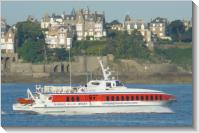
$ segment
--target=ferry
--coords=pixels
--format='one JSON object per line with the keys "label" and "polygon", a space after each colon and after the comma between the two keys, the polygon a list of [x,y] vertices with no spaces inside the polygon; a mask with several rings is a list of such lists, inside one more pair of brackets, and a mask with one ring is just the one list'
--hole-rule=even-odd
{"label": "ferry", "polygon": [[46,114],[84,114],[109,113],[173,113],[172,109],[169,108],[169,105],[174,101],[176,101],[176,96],[160,91],[150,89],[132,88],[128,88],[120,81],[115,79],[112,75],[112,71],[110,71],[109,67],[104,67],[102,60],[98,58],[100,66],[102,70],[103,75],[103,79],[97,80],[90,80],[86,85],[80,86],[46,86],[36,85],[34,93],[31,92],[30,89],[27,89],[27,98],[17,98],[17,103],[13,104],[13,110],[23,112],[29,113]]}

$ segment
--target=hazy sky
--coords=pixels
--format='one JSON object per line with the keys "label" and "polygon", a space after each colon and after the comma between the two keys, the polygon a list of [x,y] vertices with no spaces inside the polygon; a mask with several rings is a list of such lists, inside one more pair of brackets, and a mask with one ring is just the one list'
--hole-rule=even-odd
{"label": "hazy sky", "polygon": [[4,2],[6,1],[2,2],[1,3],[1,17],[5,18],[7,21],[7,23],[11,25],[16,23],[17,21],[21,21],[26,20],[27,16],[30,15],[34,16],[36,19],[40,20],[43,15],[47,12],[50,14],[54,12],[54,13],[61,14],[64,10],[67,14],[71,12],[72,8],[76,9],[89,7],[91,11],[105,12],[106,21],[110,22],[111,21],[115,19],[120,20],[118,21],[123,22],[125,15],[128,14],[132,17],[136,19],[142,19],[146,21],[144,22],[148,22],[153,18],[154,18],[158,16],[167,18],[171,21],[177,19],[191,19],[192,15],[192,2],[190,1],[175,1],[177,2],[171,1],[160,2],[156,1],[151,2],[149,1],[146,2],[142,1],[138,2],[134,1],[130,1],[122,2],[123,1],[115,2],[117,1],[101,2],[92,1],[84,2],[78,1],[74,2],[64,1],[55,2],[43,1],[41,2],[37,1],[33,2],[15,1],[10,1]]}

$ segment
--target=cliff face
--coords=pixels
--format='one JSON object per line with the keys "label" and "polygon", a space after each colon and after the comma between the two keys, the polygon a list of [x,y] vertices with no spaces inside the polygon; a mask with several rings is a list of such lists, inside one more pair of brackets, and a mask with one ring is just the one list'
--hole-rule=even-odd
{"label": "cliff face", "polygon": [[[42,64],[22,63],[14,61],[6,62],[2,62],[1,67],[2,78],[2,82],[39,82],[60,83],[69,83],[69,78],[70,70],[72,75],[74,83],[87,82],[85,81],[91,78],[101,78],[102,74],[101,69],[96,56],[76,56],[71,63],[67,62],[56,62],[49,64]],[[154,83],[179,82],[192,82],[192,72],[188,72],[182,68],[178,66],[171,64],[143,64],[139,63],[134,60],[114,60],[114,57],[110,55],[103,57],[102,58],[104,65],[107,66],[107,65],[113,70],[113,74],[115,78],[119,77],[121,79],[126,82],[141,83]]]}

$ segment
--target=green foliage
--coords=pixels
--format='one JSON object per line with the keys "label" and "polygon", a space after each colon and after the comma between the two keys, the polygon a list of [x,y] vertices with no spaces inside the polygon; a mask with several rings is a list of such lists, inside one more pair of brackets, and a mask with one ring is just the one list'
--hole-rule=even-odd
{"label": "green foliage", "polygon": [[19,22],[16,24],[17,32],[16,36],[18,40],[18,46],[21,47],[24,43],[26,40],[31,39],[32,41],[43,40],[44,40],[44,36],[40,27],[40,23],[38,22],[25,21],[23,22]]}
{"label": "green foliage", "polygon": [[182,33],[182,41],[185,42],[192,42],[192,28],[190,28],[185,32],[184,33],[183,35]]}
{"label": "green foliage", "polygon": [[168,31],[169,36],[171,36],[173,41],[178,42],[176,41],[191,42],[192,40],[192,28],[191,28],[186,31],[185,32],[185,27],[182,21],[180,20],[177,20],[173,21],[169,24],[167,28],[167,33]]}
{"label": "green foliage", "polygon": [[153,44],[173,44],[173,41],[168,39],[165,39],[157,38],[157,41]]}
{"label": "green foliage", "polygon": [[140,32],[136,31],[134,32],[130,35],[125,32],[110,31],[108,34],[108,38],[106,40],[102,41],[76,41],[73,45],[72,51],[74,55],[85,55],[83,54],[92,55],[103,55],[112,54],[117,58],[133,58],[148,59],[150,55],[150,51],[146,47],[144,44],[143,38]]}
{"label": "green foliage", "polygon": [[69,57],[69,51],[67,51],[63,48],[57,48],[55,49],[48,49],[47,53],[48,61],[48,62],[59,61],[68,61]]}
{"label": "green foliage", "polygon": [[103,48],[104,50],[105,44],[106,46],[106,41],[77,41],[73,43],[72,52],[72,54],[77,55],[83,55],[85,54],[90,55],[99,55],[99,53]]}
{"label": "green foliage", "polygon": [[155,51],[158,55],[167,60],[170,60],[171,62],[172,63],[184,66],[191,65],[192,65],[192,48],[172,48],[166,49],[156,48]]}
{"label": "green foliage", "polygon": [[26,39],[22,46],[18,51],[20,55],[21,55],[24,60],[25,61],[34,63],[38,62],[42,62],[44,59],[44,48],[45,42],[41,40],[37,41],[34,41],[30,39],[27,40]]}
{"label": "green foliage", "polygon": [[130,35],[126,33],[128,32],[114,32],[114,31],[109,35],[110,39],[108,40],[108,44],[106,48],[105,49],[106,52],[104,52],[108,54],[112,54],[117,58],[138,58],[147,59],[149,57],[150,51],[145,47],[142,35],[141,34],[139,31],[135,31]]}

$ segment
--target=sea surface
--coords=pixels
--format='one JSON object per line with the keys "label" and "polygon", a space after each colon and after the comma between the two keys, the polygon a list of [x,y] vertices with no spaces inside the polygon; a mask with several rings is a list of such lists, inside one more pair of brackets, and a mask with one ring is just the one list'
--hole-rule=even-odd
{"label": "sea surface", "polygon": [[168,114],[101,114],[79,115],[49,115],[27,114],[13,112],[12,108],[12,104],[16,102],[16,98],[21,97],[26,97],[26,89],[34,90],[35,84],[30,84],[8,83],[5,84],[1,84],[1,111],[2,109],[1,118],[1,125],[4,126],[135,126],[133,127],[142,126],[166,126],[164,127],[173,126],[192,126],[192,84],[152,84],[148,85],[144,84],[128,84],[125,86],[132,87],[143,88],[147,88],[164,91],[164,92],[172,94],[177,97],[177,101],[170,105],[170,108],[176,113]]}

